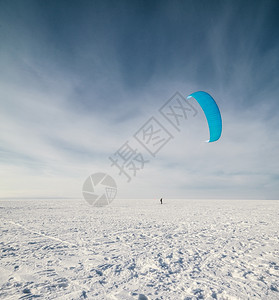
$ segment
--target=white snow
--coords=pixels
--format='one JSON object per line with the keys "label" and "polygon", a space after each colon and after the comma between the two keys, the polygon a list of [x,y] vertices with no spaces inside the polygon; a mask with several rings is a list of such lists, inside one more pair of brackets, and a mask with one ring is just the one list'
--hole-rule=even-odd
{"label": "white snow", "polygon": [[164,204],[160,205],[159,200],[115,200],[111,205],[101,208],[92,207],[83,200],[41,200],[10,200],[0,202],[0,245],[1,251],[0,274],[0,299],[29,299],[37,297],[44,299],[175,299],[279,299],[279,201],[201,200],[164,200]]}

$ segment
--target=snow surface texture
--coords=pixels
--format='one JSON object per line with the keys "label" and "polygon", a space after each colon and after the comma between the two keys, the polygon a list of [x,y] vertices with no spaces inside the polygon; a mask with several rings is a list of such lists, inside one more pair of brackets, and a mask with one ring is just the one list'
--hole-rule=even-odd
{"label": "snow surface texture", "polygon": [[115,200],[111,205],[101,208],[92,207],[82,200],[26,200],[0,201],[1,220],[0,227],[1,236],[0,299],[29,299],[39,297],[43,299],[196,299],[279,299],[279,201],[270,201],[164,200],[164,204],[160,205],[159,200]]}

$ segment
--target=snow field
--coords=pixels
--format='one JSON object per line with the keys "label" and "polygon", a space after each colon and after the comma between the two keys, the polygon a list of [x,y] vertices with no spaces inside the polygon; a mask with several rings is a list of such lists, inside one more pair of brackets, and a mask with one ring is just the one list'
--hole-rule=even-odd
{"label": "snow field", "polygon": [[101,208],[91,207],[83,200],[41,200],[12,200],[0,202],[0,227],[1,237],[0,241],[1,255],[0,269],[1,299],[29,299],[33,298],[52,299],[188,299],[279,299],[279,201],[201,200],[165,200],[163,205],[159,205],[159,200],[115,200],[111,205]]}

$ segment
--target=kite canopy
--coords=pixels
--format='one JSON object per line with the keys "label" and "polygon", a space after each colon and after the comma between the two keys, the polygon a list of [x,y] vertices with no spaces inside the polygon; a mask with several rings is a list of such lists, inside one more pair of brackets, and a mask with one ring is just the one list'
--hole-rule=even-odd
{"label": "kite canopy", "polygon": [[209,129],[210,135],[210,139],[206,142],[212,142],[216,141],[220,138],[222,130],[222,121],[220,111],[214,99],[207,93],[202,91],[198,91],[189,95],[187,99],[194,97],[201,107],[206,117]]}

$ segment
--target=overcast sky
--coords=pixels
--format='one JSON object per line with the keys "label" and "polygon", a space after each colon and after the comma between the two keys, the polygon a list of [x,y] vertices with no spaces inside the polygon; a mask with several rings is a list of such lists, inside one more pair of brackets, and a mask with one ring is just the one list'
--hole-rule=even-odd
{"label": "overcast sky", "polygon": [[[118,198],[202,198],[279,199],[279,117],[278,113],[279,77],[279,1],[258,1],[82,1],[0,0],[0,197],[81,197],[81,191],[84,180],[92,173],[105,172],[113,176],[118,186]],[[167,120],[159,120],[170,131],[174,138],[153,157],[133,139],[133,134],[152,116],[159,119],[158,109],[177,91],[186,97],[191,93],[200,90],[206,91],[214,97],[221,111],[223,122],[223,132],[219,141],[210,144],[203,142],[209,138],[207,124],[200,108],[193,102],[199,114],[184,121],[180,132],[173,131]],[[129,183],[109,159],[127,140],[148,161]]]}

